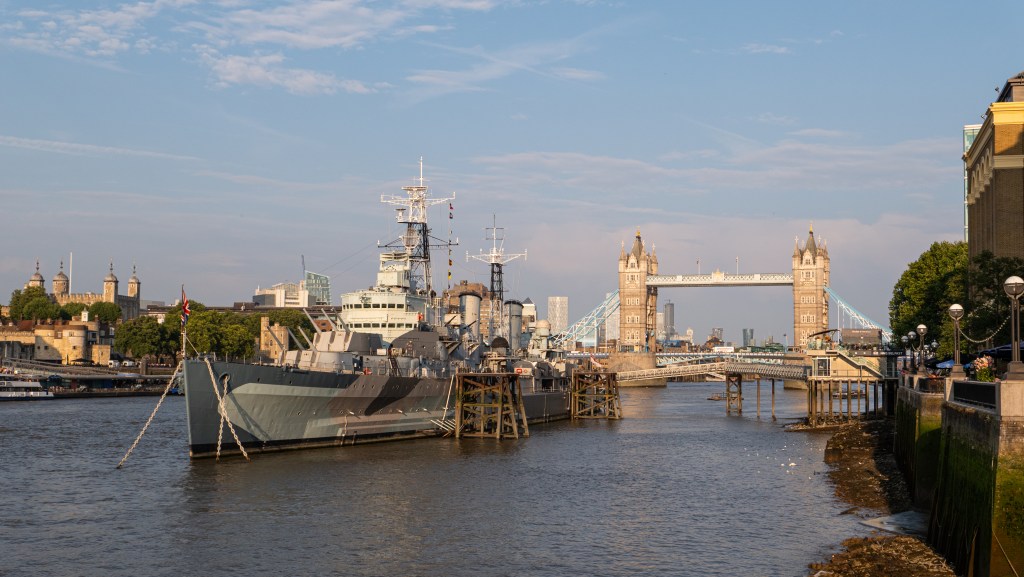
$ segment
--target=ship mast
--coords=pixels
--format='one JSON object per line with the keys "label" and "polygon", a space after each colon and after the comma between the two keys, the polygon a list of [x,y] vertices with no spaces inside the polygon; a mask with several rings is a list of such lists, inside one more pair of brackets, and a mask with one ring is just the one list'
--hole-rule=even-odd
{"label": "ship mast", "polygon": [[489,264],[491,273],[490,278],[490,317],[489,328],[491,340],[495,337],[495,320],[502,331],[505,327],[503,316],[503,265],[520,257],[527,258],[527,252],[506,255],[503,248],[504,236],[504,228],[496,227],[496,216],[492,215],[494,226],[484,229],[489,231],[486,240],[492,240],[492,247],[489,253],[481,252],[477,255],[467,255],[467,261],[471,258]]}
{"label": "ship mast", "polygon": [[423,160],[421,156],[419,163],[420,172],[417,185],[401,187],[406,195],[381,195],[381,202],[395,206],[397,223],[405,225],[405,234],[384,246],[392,249],[397,253],[403,253],[410,266],[410,292],[426,295],[431,295],[433,291],[430,258],[430,249],[448,245],[445,243],[431,244],[430,230],[428,224],[428,207],[454,200],[455,196],[443,198],[431,198],[423,176]]}

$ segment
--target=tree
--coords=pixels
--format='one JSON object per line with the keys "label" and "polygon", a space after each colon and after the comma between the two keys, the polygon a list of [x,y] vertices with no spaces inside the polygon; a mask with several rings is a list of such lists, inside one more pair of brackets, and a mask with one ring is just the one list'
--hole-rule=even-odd
{"label": "tree", "polygon": [[97,320],[113,324],[122,319],[122,312],[120,306],[114,303],[104,302],[96,302],[89,307],[90,319]]}
{"label": "tree", "polygon": [[255,340],[246,327],[241,324],[231,324],[223,328],[220,351],[226,358],[241,358],[253,356],[255,351]]}
{"label": "tree", "polygon": [[61,311],[60,306],[52,302],[46,297],[36,297],[24,304],[21,313],[23,320],[29,319],[38,321],[49,319],[61,319]]}
{"label": "tree", "polygon": [[137,358],[148,356],[156,356],[164,353],[170,348],[173,352],[174,343],[167,344],[168,334],[154,317],[143,316],[125,322],[117,327],[114,346],[116,350]]}
{"label": "tree", "polygon": [[61,306],[62,318],[70,319],[80,315],[82,311],[88,307],[84,303],[72,302]]}
{"label": "tree", "polygon": [[[965,348],[984,348],[1010,342],[1009,320],[1010,316],[1010,302],[1003,289],[1003,283],[1007,277],[1024,274],[1024,259],[1013,257],[996,257],[988,250],[972,259],[969,275],[969,297],[964,304],[965,316],[961,323],[962,332],[968,339]],[[985,341],[984,346],[977,341]]]}
{"label": "tree", "polygon": [[[889,307],[891,329],[896,340],[910,332],[916,332],[917,325],[924,324],[928,331],[923,341],[929,344],[933,339],[939,343],[938,354],[943,357],[952,354],[953,323],[947,312],[950,304],[967,302],[966,282],[968,267],[967,243],[936,242],[915,261],[911,263],[895,285]],[[921,345],[920,338],[916,337],[913,342],[916,347]]]}
{"label": "tree", "polygon": [[43,299],[49,302],[49,298],[43,287],[28,287],[22,290],[20,289],[12,292],[9,305],[11,318],[16,321],[24,320],[32,318],[24,316],[24,309],[25,305],[34,300]]}

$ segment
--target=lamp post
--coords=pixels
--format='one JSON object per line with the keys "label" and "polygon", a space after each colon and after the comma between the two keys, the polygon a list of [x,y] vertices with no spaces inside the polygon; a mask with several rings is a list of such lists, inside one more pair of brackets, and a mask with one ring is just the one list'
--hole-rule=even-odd
{"label": "lamp post", "polygon": [[1019,301],[1020,297],[1024,292],[1024,279],[1018,276],[1011,276],[1004,281],[1003,287],[1005,292],[1011,299],[1011,357],[1006,376],[1007,380],[1024,380],[1024,368],[1020,360],[1020,329],[1019,314],[1020,310]]}
{"label": "lamp post", "polygon": [[900,338],[904,348],[903,368],[905,372],[907,368],[907,360],[910,355],[910,351],[908,345],[909,340],[907,336],[903,334]]}
{"label": "lamp post", "polygon": [[959,304],[954,304],[949,307],[948,312],[954,323],[954,351],[953,366],[950,374],[952,378],[956,379],[966,377],[960,359],[960,331],[959,324],[960,320],[964,315],[964,308]]}
{"label": "lamp post", "polygon": [[927,333],[927,327],[923,324],[919,324],[916,329],[916,332],[919,338],[919,342],[920,362],[918,368],[919,373],[925,373],[926,371],[924,365],[924,351],[925,347],[924,338]]}
{"label": "lamp post", "polygon": [[911,367],[911,372],[917,372],[917,362],[916,349],[913,344],[913,340],[916,336],[916,334],[913,330],[907,333],[906,337],[908,344],[910,353]]}

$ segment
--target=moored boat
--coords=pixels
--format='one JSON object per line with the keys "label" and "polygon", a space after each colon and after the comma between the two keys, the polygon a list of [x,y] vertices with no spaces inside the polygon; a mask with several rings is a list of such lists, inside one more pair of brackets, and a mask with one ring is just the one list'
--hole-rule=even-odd
{"label": "moored boat", "polygon": [[44,400],[53,398],[53,393],[46,389],[37,381],[26,381],[0,380],[0,401],[29,400]]}

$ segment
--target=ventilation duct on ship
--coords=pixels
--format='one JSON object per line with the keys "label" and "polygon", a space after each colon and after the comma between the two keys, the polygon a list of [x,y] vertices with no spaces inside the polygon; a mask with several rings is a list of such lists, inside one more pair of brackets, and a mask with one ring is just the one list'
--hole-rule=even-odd
{"label": "ventilation duct on ship", "polygon": [[466,293],[460,296],[460,310],[462,317],[462,329],[464,333],[468,332],[472,337],[473,341],[479,342],[480,338],[480,317],[481,297],[474,293]]}
{"label": "ventilation duct on ship", "polygon": [[521,302],[512,300],[505,303],[507,317],[509,322],[508,329],[508,341],[513,351],[522,348],[522,328],[523,306]]}

